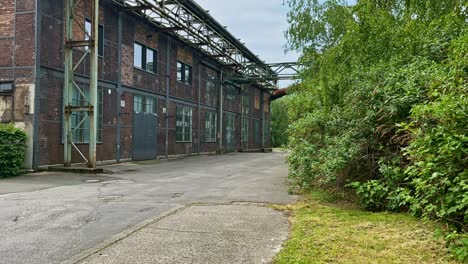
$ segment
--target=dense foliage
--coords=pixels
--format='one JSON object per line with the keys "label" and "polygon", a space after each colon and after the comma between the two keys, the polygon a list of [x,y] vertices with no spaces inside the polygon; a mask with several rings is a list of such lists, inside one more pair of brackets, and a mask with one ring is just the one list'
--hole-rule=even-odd
{"label": "dense foliage", "polygon": [[18,129],[11,125],[0,124],[0,178],[15,176],[23,172],[24,157],[26,146],[25,147],[26,138],[26,134],[22,130]]}
{"label": "dense foliage", "polygon": [[287,146],[288,142],[288,127],[289,123],[288,121],[287,102],[287,98],[283,97],[283,98],[276,100],[271,103],[272,114],[271,121],[271,142],[273,147],[283,147]]}
{"label": "dense foliage", "polygon": [[302,52],[302,62],[308,66],[302,73],[303,81],[288,99],[289,130],[291,154],[289,158],[290,175],[300,187],[335,184],[342,187],[351,181],[361,199],[362,205],[371,210],[408,211],[419,216],[441,220],[451,224],[459,234],[449,236],[459,245],[452,252],[460,259],[467,258],[468,242],[466,235],[468,228],[468,93],[468,0],[360,0],[352,6],[340,0],[287,0],[291,10],[289,14],[290,27],[287,33],[290,48]]}

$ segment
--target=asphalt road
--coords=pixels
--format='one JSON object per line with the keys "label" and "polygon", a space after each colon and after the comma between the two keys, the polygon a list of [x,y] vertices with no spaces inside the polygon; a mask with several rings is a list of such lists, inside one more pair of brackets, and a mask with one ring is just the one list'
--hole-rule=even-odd
{"label": "asphalt road", "polygon": [[[284,153],[237,153],[225,155],[193,157],[165,162],[149,162],[125,163],[106,167],[111,173],[99,176],[58,173],[37,173],[0,181],[0,263],[10,264],[23,263],[60,263],[71,259],[84,252],[94,253],[84,263],[132,263],[122,255],[103,253],[121,247],[120,251],[135,252],[134,243],[151,248],[165,247],[169,250],[160,253],[157,262],[153,252],[145,259],[133,259],[133,263],[202,263],[217,257],[219,263],[262,263],[270,260],[288,233],[286,216],[256,203],[290,203],[296,198],[288,195],[286,183],[287,169]],[[100,243],[118,235],[127,232],[126,238],[105,248],[95,248]],[[205,238],[195,239],[201,223],[210,223],[211,229],[203,230]],[[169,223],[180,223],[171,229],[164,227]],[[104,260],[95,259],[99,256],[115,256]],[[174,246],[173,251],[166,245],[172,241]],[[225,244],[234,237],[239,238],[233,243]],[[219,251],[206,251],[205,247],[213,248]],[[237,229],[231,226],[230,222],[237,223]],[[184,209],[167,215],[180,207]],[[148,218],[153,221],[142,225]],[[236,260],[227,256],[240,256]],[[186,248],[177,245],[186,243]],[[139,253],[138,257],[144,257],[144,253]],[[260,228],[257,223],[264,223]]]}

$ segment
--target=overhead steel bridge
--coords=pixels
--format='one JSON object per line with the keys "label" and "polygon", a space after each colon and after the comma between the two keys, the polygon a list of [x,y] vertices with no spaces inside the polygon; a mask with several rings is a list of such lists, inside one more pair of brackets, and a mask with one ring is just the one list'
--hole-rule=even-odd
{"label": "overhead steel bridge", "polygon": [[188,45],[193,47],[203,52],[206,56],[216,60],[223,66],[232,68],[236,73],[228,77],[228,81],[245,83],[246,82],[254,82],[266,88],[273,89],[277,88],[276,81],[295,78],[299,70],[297,63],[293,62],[267,64],[259,58],[243,44],[240,40],[235,37],[223,26],[212,17],[207,10],[205,10],[193,0],[113,0],[118,4],[130,12],[142,17],[159,28],[163,31],[170,33],[177,37]]}

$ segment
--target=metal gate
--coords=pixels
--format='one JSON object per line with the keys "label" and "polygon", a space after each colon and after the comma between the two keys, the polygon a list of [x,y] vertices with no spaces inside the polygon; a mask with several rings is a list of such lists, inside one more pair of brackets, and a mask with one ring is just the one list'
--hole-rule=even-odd
{"label": "metal gate", "polygon": [[150,113],[140,112],[138,113],[134,112],[133,123],[133,160],[148,160],[155,159],[157,156],[157,115]]}
{"label": "metal gate", "polygon": [[236,150],[236,136],[235,123],[236,115],[231,113],[227,113],[226,116],[226,152],[232,152]]}

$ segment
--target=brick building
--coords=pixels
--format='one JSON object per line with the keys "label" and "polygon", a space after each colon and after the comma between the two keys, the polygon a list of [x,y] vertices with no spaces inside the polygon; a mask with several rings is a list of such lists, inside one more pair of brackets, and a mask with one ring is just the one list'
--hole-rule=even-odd
{"label": "brick building", "polygon": [[[260,149],[269,147],[270,90],[256,82],[237,84],[224,78],[235,70],[224,65],[219,60],[178,37],[168,30],[164,30],[135,12],[125,8],[117,1],[101,0],[99,12],[99,37],[97,161],[116,161],[153,159],[164,156]],[[30,168],[46,165],[63,163],[63,145],[64,141],[63,118],[64,56],[64,0],[0,0],[0,122],[11,122],[26,130],[28,135],[28,151],[25,165]],[[89,135],[89,125],[84,114],[76,114],[71,118],[74,128],[73,139],[79,149],[86,152]],[[90,28],[89,0],[77,1],[75,21],[85,29]],[[85,86],[89,81],[89,67],[84,62],[76,70],[75,83]],[[196,4],[191,6],[192,10],[205,16],[207,23],[218,23]],[[77,92],[70,96],[79,104],[86,95]],[[78,163],[83,161],[77,153],[73,153],[73,161]],[[88,49],[84,47],[79,51],[75,51],[77,59]],[[253,56],[240,42],[236,42],[240,49]],[[222,34],[233,36],[223,28],[215,28]]]}

